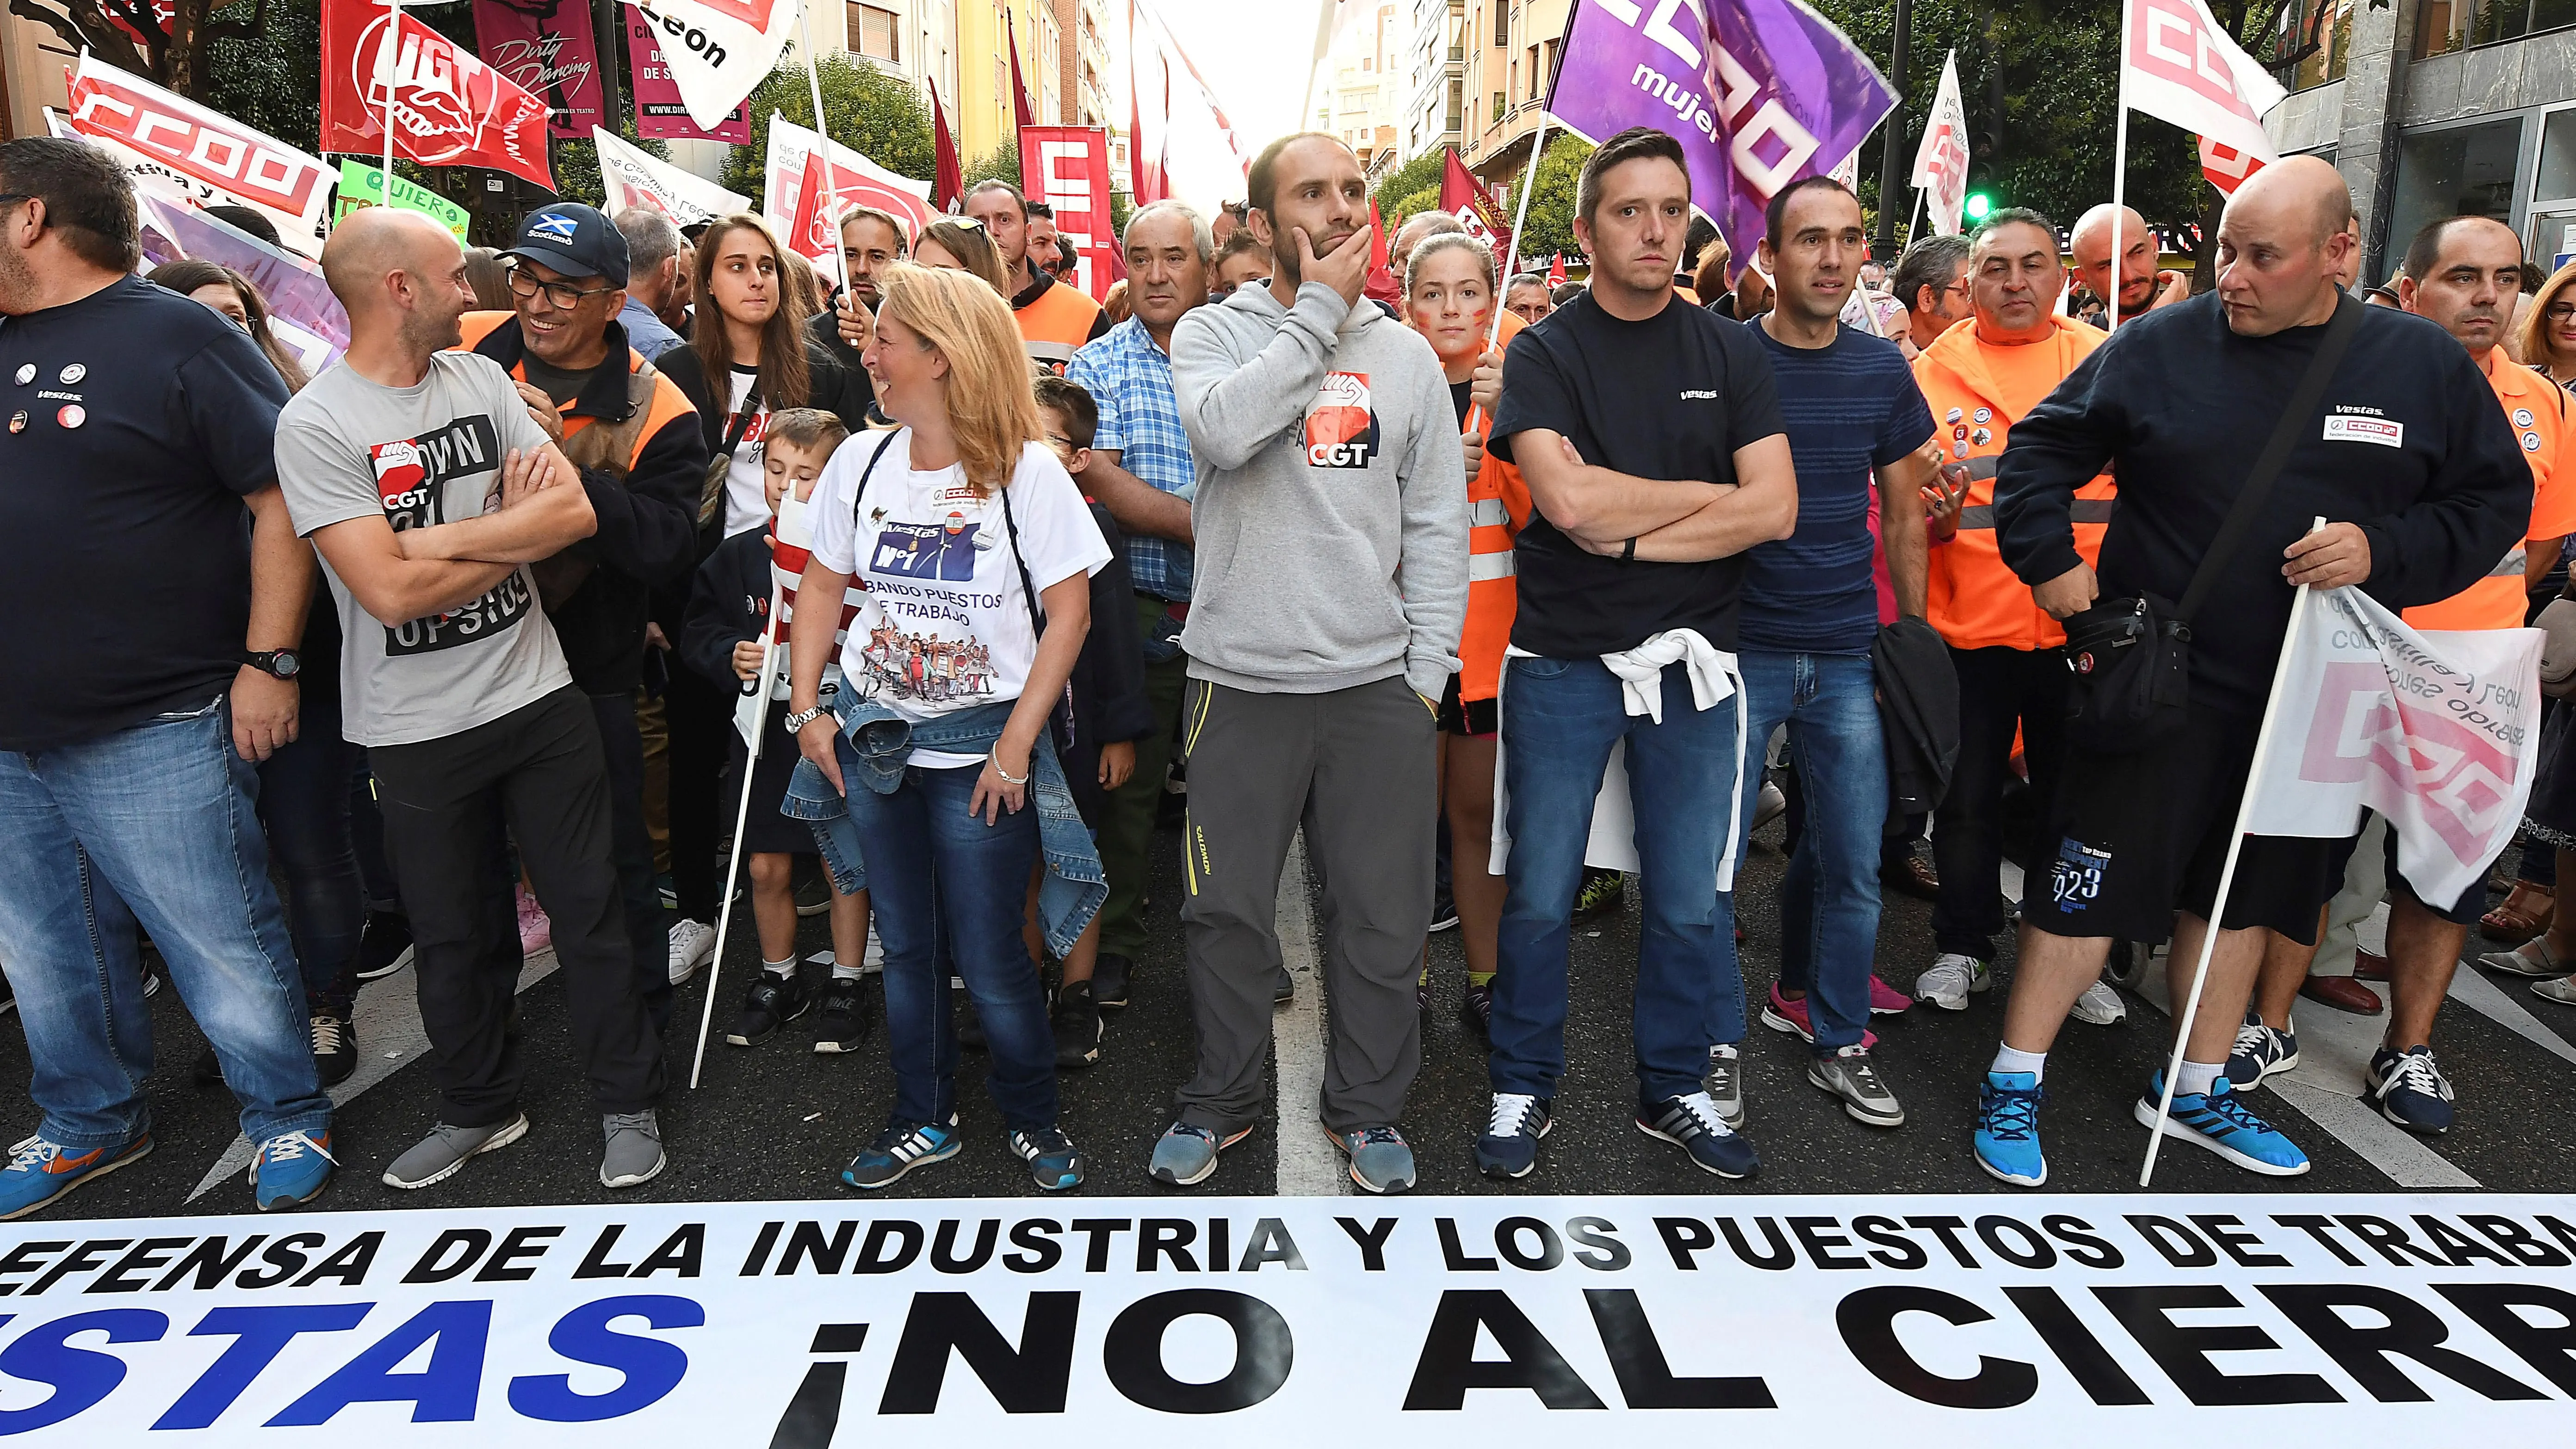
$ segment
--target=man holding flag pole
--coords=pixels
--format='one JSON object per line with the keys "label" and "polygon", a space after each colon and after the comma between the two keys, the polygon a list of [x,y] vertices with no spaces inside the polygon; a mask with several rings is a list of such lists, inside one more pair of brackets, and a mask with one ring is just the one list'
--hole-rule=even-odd
{"label": "man holding flag pole", "polygon": [[[2295,157],[2263,169],[2234,193],[2221,224],[2217,291],[2128,322],[2015,428],[1999,468],[1996,505],[2002,555],[2050,615],[2068,620],[2079,704],[2047,836],[2056,844],[2046,887],[2030,891],[2003,1043],[1981,1088],[1974,1153],[1989,1175],[2030,1187],[2048,1176],[2037,1132],[2048,1048],[2076,997],[2102,968],[2112,939],[2172,939],[2178,1057],[2150,1080],[2135,1109],[2140,1121],[2267,1176],[2305,1173],[2308,1158],[2233,1092],[2224,1068],[2268,933],[2309,942],[2332,884],[2337,840],[2242,833],[2240,806],[2265,728],[2265,681],[2275,674],[2295,589],[2356,586],[2393,609],[2447,598],[2491,569],[2528,525],[2530,477],[2481,374],[2452,340],[2418,319],[2344,300],[2335,279],[2349,263],[2349,193],[2330,164]],[[2157,682],[2158,712],[2123,711],[2111,685],[2127,664],[2115,625],[2141,612],[2164,624],[2127,649],[2186,651],[2187,685]],[[2120,478],[2121,504],[2102,541],[2099,578],[2074,550],[2074,492],[2110,464]]]}

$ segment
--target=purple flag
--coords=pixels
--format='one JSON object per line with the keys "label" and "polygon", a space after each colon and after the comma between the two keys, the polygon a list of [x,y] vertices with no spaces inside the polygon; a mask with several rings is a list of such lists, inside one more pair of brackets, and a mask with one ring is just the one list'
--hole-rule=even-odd
{"label": "purple flag", "polygon": [[1796,180],[1826,174],[1851,155],[1896,104],[1895,94],[1875,66],[1843,33],[1798,0],[1591,0],[1576,7],[1547,109],[1567,127],[1599,141],[1636,125],[1654,126],[1677,136],[1686,151],[1695,204],[1716,222],[1738,258],[1747,258],[1762,235],[1769,197]]}

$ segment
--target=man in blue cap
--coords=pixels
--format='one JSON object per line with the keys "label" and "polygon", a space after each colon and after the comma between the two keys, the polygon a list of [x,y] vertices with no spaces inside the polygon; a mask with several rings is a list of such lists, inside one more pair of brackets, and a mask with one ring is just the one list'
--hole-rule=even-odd
{"label": "man in blue cap", "polygon": [[515,311],[470,313],[460,320],[464,345],[509,371],[530,416],[576,467],[599,524],[597,534],[534,566],[534,577],[575,683],[592,700],[608,765],[615,868],[639,989],[658,1029],[668,1018],[674,975],[653,876],[653,852],[644,817],[644,755],[633,703],[643,680],[649,592],[657,585],[686,577],[696,562],[698,506],[709,459],[687,383],[700,383],[696,353],[679,347],[650,362],[632,344],[620,316],[631,271],[626,238],[600,211],[577,203],[555,203],[528,214],[506,253]]}

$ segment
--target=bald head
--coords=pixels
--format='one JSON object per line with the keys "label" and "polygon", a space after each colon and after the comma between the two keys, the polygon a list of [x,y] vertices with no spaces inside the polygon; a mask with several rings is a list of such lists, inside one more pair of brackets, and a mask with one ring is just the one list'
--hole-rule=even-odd
{"label": "bald head", "polygon": [[2350,273],[2355,237],[2345,228],[2353,212],[2348,188],[2336,168],[2316,157],[2302,156],[2267,165],[2242,182],[2226,204],[2218,236],[2219,290],[2231,329],[2243,336],[2266,336],[2292,326],[2317,325],[2332,317],[2341,279]]}
{"label": "bald head", "polygon": [[461,246],[446,228],[422,213],[370,206],[351,215],[331,232],[321,258],[325,280],[351,319],[351,352],[390,350],[388,355],[425,363],[428,354],[461,341],[457,320],[473,301]]}
{"label": "bald head", "polygon": [[2120,260],[2116,303],[2121,316],[2135,316],[2152,306],[2158,289],[2158,243],[2137,210],[2104,203],[2085,211],[2070,235],[2070,251],[2077,274],[2085,286],[2097,296],[2112,299],[2114,290],[2112,259],[2115,217]]}

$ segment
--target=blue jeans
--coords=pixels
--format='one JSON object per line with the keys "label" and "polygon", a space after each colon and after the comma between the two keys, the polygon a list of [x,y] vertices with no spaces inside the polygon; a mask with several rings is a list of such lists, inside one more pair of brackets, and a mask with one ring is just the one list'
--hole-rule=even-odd
{"label": "blue jeans", "polygon": [[[1807,992],[1818,1055],[1860,1042],[1868,1018],[1869,988],[1880,909],[1879,862],[1888,801],[1888,776],[1871,659],[1866,655],[1787,653],[1745,650],[1738,657],[1747,684],[1751,739],[1764,742],[1784,722],[1807,814],[1781,886],[1781,986]],[[1762,772],[1746,771],[1742,811],[1748,834]],[[1722,1043],[1741,1039],[1741,1014],[1733,1020],[1734,1034],[1717,1036]],[[1724,947],[1732,958],[1731,899]]]}
{"label": "blue jeans", "polygon": [[1620,682],[1598,659],[1508,658],[1500,722],[1511,851],[1498,941],[1489,1071],[1493,1091],[1552,1097],[1564,1072],[1569,934],[1591,816],[1612,747],[1624,739],[1643,899],[1632,1030],[1641,1105],[1701,1090],[1713,1018],[1741,1025],[1745,1008],[1717,878],[1735,792],[1739,744],[1734,700],[1697,712],[1687,674],[1678,663],[1663,670],[1663,723],[1625,714]]}
{"label": "blue jeans", "polygon": [[990,1091],[1009,1127],[1052,1128],[1058,1118],[1054,1046],[1038,972],[1021,935],[1031,874],[1039,855],[1039,822],[1034,801],[1015,814],[1004,810],[990,826],[967,809],[980,768],[905,768],[901,784],[889,794],[853,787],[846,800],[865,862],[874,923],[882,943],[890,1055],[896,1078],[894,1122],[946,1124],[955,1110],[958,1053],[948,982],[950,968],[963,978],[988,1039]]}
{"label": "blue jeans", "polygon": [[268,872],[268,850],[255,813],[257,771],[233,749],[229,710],[220,702],[199,714],[162,719],[64,747],[33,752],[0,752],[0,949],[25,1027],[33,1066],[31,1096],[44,1113],[43,1137],[76,1152],[124,1143],[150,1126],[143,1084],[153,1065],[149,1015],[142,993],[135,925],[148,929],[241,1106],[241,1128],[254,1143],[300,1129],[319,1136],[329,1128],[333,1108],[319,1087],[309,1039],[303,983]]}

